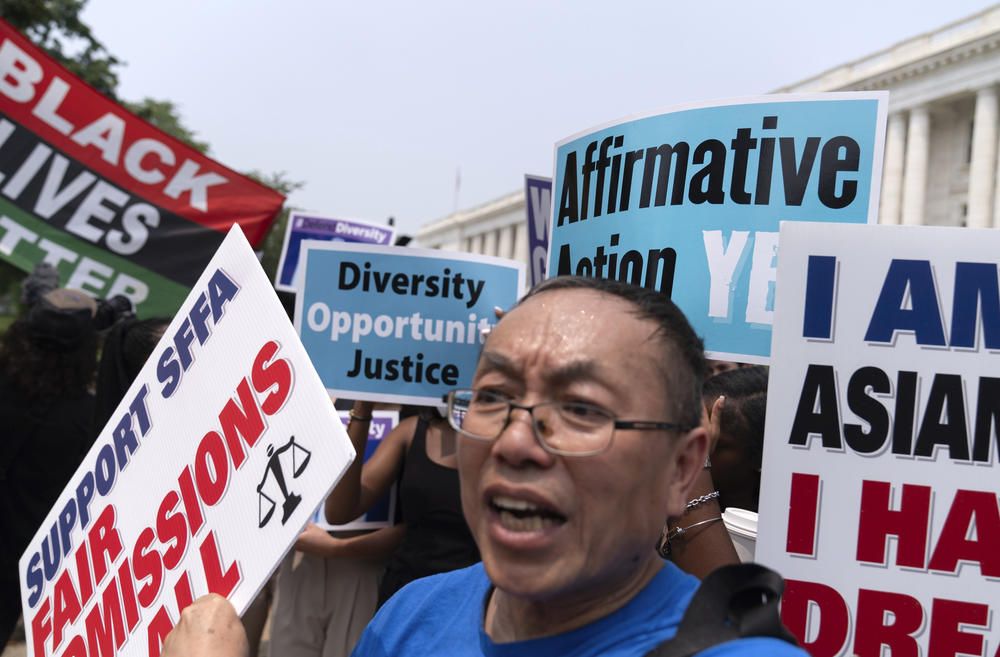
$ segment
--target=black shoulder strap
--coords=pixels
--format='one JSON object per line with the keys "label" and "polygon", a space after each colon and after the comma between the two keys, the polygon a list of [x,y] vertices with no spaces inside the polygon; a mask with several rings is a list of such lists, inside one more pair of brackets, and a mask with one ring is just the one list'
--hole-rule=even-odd
{"label": "black shoulder strap", "polygon": [[797,645],[796,639],[781,623],[778,608],[780,598],[784,591],[784,580],[775,572],[756,563],[725,565],[711,572],[702,582],[686,610],[674,638],[661,644],[648,653],[645,657],[689,657],[713,646],[743,637],[762,636],[775,638]]}

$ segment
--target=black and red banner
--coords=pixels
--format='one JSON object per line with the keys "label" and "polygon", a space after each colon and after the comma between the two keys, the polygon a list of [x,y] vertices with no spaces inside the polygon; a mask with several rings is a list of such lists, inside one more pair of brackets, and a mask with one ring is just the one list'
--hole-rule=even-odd
{"label": "black and red banner", "polygon": [[141,315],[170,315],[177,309],[234,222],[239,224],[253,246],[260,241],[283,204],[283,195],[222,165],[140,119],[68,72],[6,22],[0,20],[0,257],[28,272],[39,262],[48,261],[59,269],[61,283],[104,297],[122,293],[132,299]]}

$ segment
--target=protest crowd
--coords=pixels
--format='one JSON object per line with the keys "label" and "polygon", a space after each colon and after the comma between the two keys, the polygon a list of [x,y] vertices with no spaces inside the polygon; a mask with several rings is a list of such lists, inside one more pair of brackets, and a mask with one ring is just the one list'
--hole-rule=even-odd
{"label": "protest crowd", "polygon": [[[255,253],[285,197],[161,133],[85,85],[0,19],[0,145],[20,157],[0,158],[0,256],[25,271],[15,316],[0,338],[0,647],[23,643],[34,656],[313,657],[616,655],[622,657],[998,655],[991,602],[1000,573],[1000,503],[992,470],[1000,452],[1000,265],[993,231],[876,225],[889,92],[867,91],[709,102],[620,119],[556,143],[553,179],[525,177],[531,264],[489,255],[414,248],[391,227],[291,210],[276,271],[266,273]],[[129,139],[106,139],[129,126]]]}
{"label": "protest crowd", "polygon": [[[356,459],[326,501],[326,519],[340,525],[364,513],[399,480],[400,524],[371,531],[326,531],[310,522],[279,571],[271,616],[270,649],[273,655],[347,655],[361,639],[357,654],[454,653],[477,649],[477,622],[488,574],[498,587],[488,601],[487,634],[497,641],[560,641],[524,654],[576,649],[577,642],[606,641],[596,654],[638,633],[643,652],[671,637],[697,582],[683,570],[701,575],[738,560],[719,516],[727,500],[744,500],[759,484],[760,427],[747,429],[748,420],[729,409],[750,393],[766,393],[766,371],[761,368],[734,369],[707,381],[703,398],[695,393],[708,370],[697,339],[679,312],[660,294],[596,279],[554,279],[535,290],[489,333],[473,390],[451,393],[445,418],[435,407],[414,408],[382,442],[370,460]],[[5,406],[11,436],[24,442],[5,453],[4,522],[17,518],[25,528],[4,545],[5,602],[19,602],[16,560],[45,513],[125,394],[169,322],[165,319],[137,320],[126,300],[98,301],[79,291],[59,287],[51,269],[41,265],[24,283],[25,312],[4,335],[0,360]],[[166,641],[164,653],[250,654],[247,631],[257,645],[261,628],[235,623],[235,612],[212,598],[196,601]],[[578,524],[569,543],[534,565],[511,553],[520,538],[493,535],[525,533],[569,523]],[[362,454],[376,403],[354,401],[346,431]],[[726,475],[734,489],[714,491],[707,455],[722,447],[758,458],[728,460]],[[585,326],[536,321],[553,307],[597,308],[603,303],[609,308],[591,311]],[[600,618],[609,612],[627,623],[606,637],[579,630],[578,616]],[[394,596],[407,583],[437,573],[454,573],[433,589]],[[208,623],[221,623],[216,645],[198,649],[207,638],[189,637],[195,647],[179,647],[185,633],[197,634]],[[573,611],[549,626],[536,624],[548,596],[556,611],[564,599]],[[666,438],[656,444],[614,418],[643,418],[642,427]],[[606,324],[636,324],[618,343],[608,344]],[[640,462],[648,472],[638,485],[615,489]],[[636,518],[619,510],[635,494],[648,499]],[[4,607],[4,642],[9,637],[21,605]],[[615,444],[636,453],[600,464]],[[742,372],[752,373],[753,384],[724,383]],[[505,352],[524,340],[533,345],[530,353]],[[595,368],[595,373],[559,374],[561,368]],[[772,639],[766,654],[783,654],[780,639]],[[650,350],[622,360],[631,344]],[[365,636],[365,627],[382,606],[385,610]],[[475,425],[479,408],[505,407],[489,412]],[[563,566],[564,548],[580,553]],[[471,614],[469,623],[456,625],[459,613]],[[524,409],[528,421],[518,420],[515,409]],[[665,369],[683,371],[660,380]],[[546,325],[553,335],[531,327]],[[431,635],[414,634],[422,625]]]}

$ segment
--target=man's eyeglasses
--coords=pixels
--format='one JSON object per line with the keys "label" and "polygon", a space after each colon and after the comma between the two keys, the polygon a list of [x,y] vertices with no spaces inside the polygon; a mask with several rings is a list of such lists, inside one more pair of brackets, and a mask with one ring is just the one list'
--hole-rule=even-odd
{"label": "man's eyeglasses", "polygon": [[529,406],[516,404],[502,394],[488,390],[459,389],[448,393],[442,398],[447,404],[448,423],[460,434],[483,441],[492,441],[497,439],[509,423],[512,410],[519,409],[530,413],[535,435],[545,451],[559,455],[586,456],[599,454],[610,447],[615,429],[644,430],[691,430],[692,426],[656,421],[620,420],[608,411],[598,406],[582,402],[546,402]]}

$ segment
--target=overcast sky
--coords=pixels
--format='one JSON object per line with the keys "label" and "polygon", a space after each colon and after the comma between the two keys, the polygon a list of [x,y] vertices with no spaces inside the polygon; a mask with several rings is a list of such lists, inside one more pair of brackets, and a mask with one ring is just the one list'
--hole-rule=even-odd
{"label": "overcast sky", "polygon": [[807,0],[595,1],[445,1],[341,2],[313,0],[172,0],[168,2],[89,0],[82,17],[110,52],[127,63],[119,71],[121,97],[134,101],[147,96],[176,102],[187,126],[211,146],[211,155],[234,170],[283,171],[306,186],[290,196],[289,205],[333,216],[381,221],[393,214],[404,233],[452,212],[456,206],[456,172],[461,171],[457,205],[463,209],[521,188],[525,173],[552,175],[553,142],[586,128],[622,116],[691,101],[765,93],[978,12],[992,4],[979,0],[843,0],[816,3]]}

